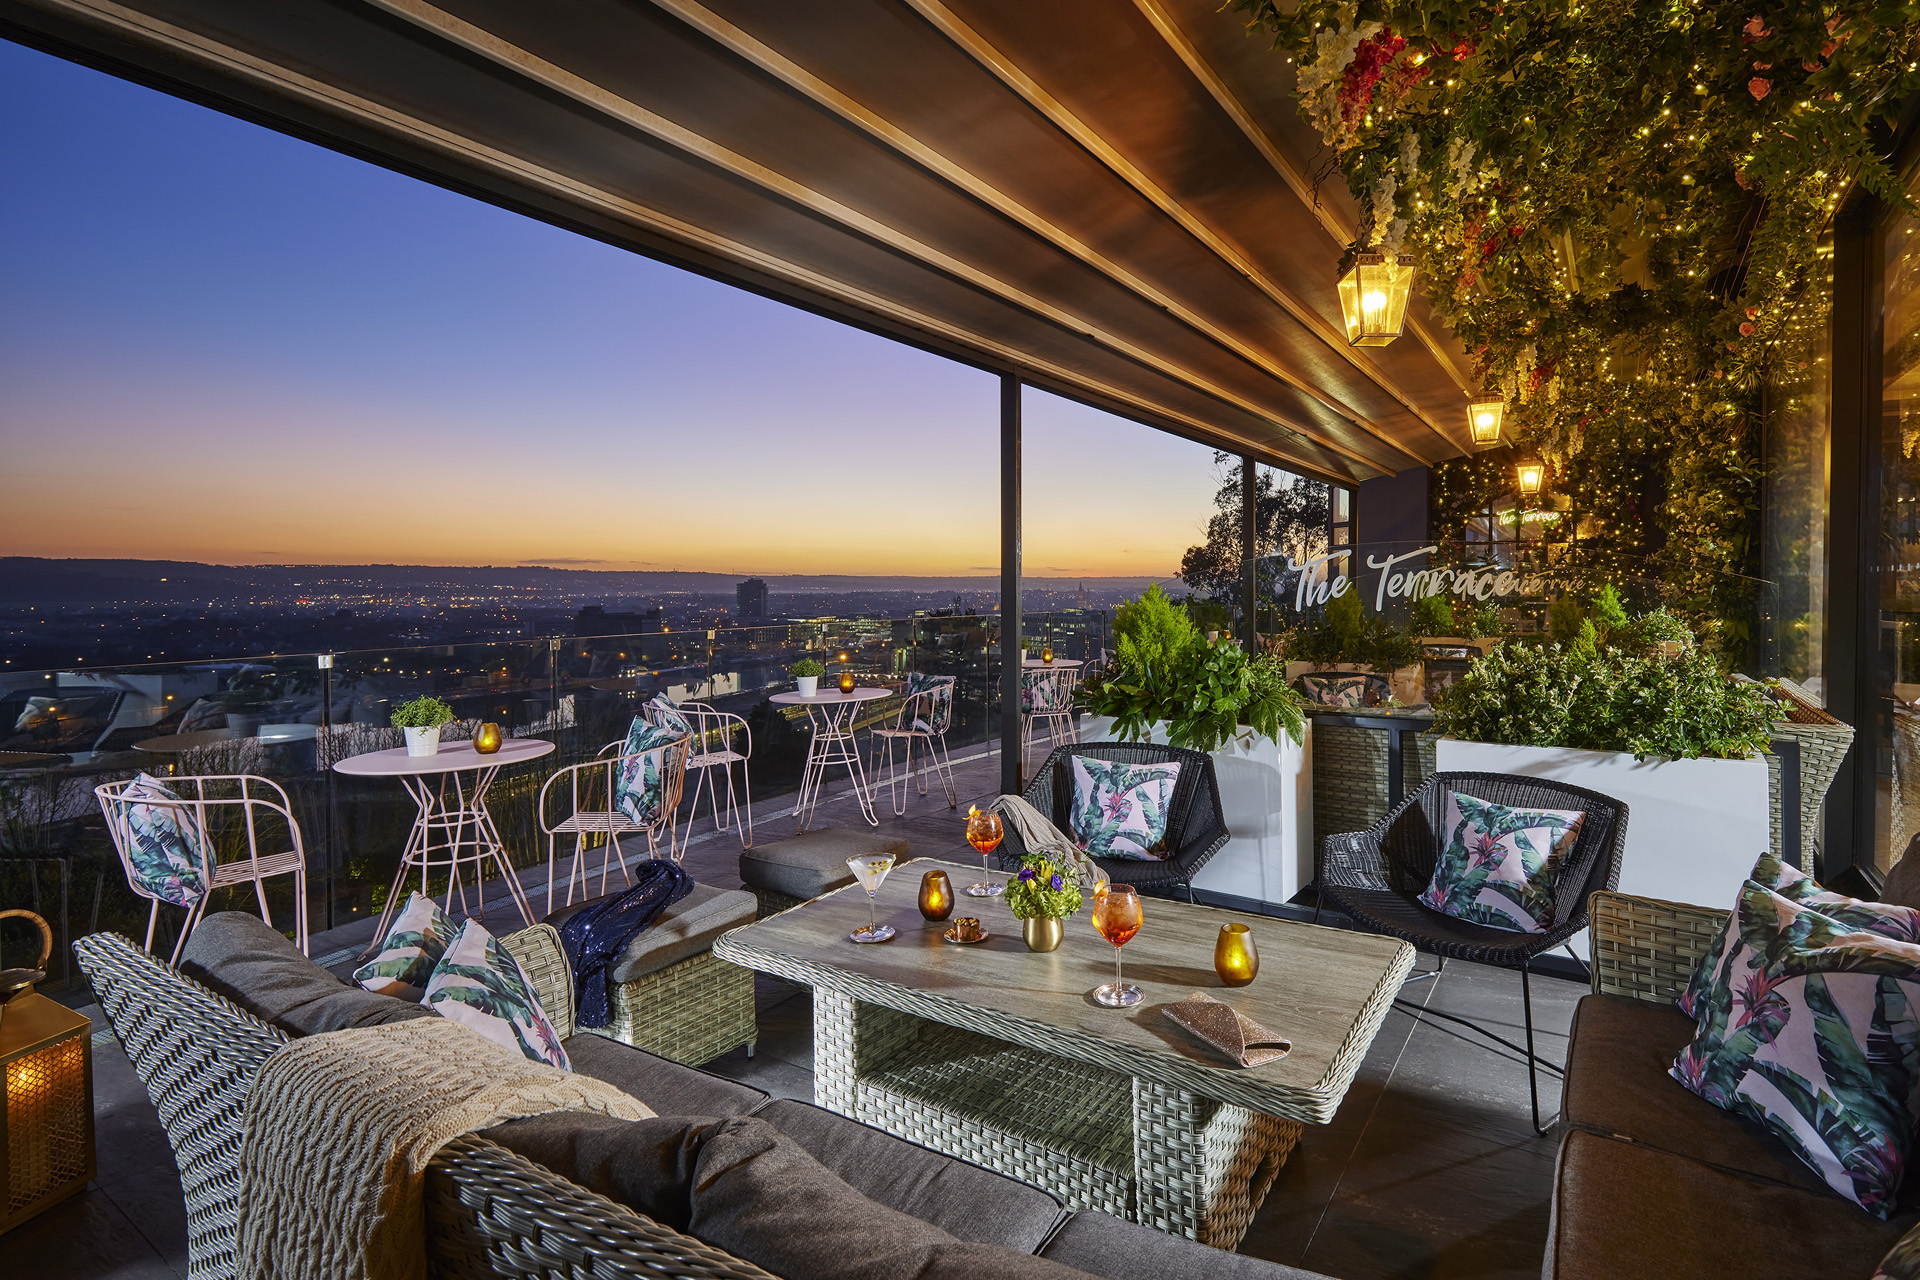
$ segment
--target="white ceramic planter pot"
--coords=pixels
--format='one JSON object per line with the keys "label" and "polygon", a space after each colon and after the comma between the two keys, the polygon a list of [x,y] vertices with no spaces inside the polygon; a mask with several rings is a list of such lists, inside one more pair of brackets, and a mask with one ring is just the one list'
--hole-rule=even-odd
{"label": "white ceramic planter pot", "polygon": [[804,677],[795,677],[797,691],[800,696],[810,698],[816,696],[819,676],[806,676]]}
{"label": "white ceramic planter pot", "polygon": [[[1312,729],[1309,721],[1305,743],[1296,747],[1288,738],[1277,741],[1248,731],[1211,754],[1230,839],[1195,876],[1194,887],[1259,902],[1285,903],[1299,891],[1313,876],[1311,758]],[[1114,740],[1110,717],[1087,716],[1081,741]],[[1165,724],[1155,723],[1150,741],[1165,743]]]}
{"label": "white ceramic planter pot", "polygon": [[[1560,748],[1525,747],[1441,739],[1437,745],[1437,770],[1505,773],[1567,782],[1618,799],[1629,807],[1627,839],[1619,888],[1620,892],[1718,908],[1729,908],[1758,857],[1772,846],[1768,771],[1765,759],[1636,760],[1631,754]],[[1574,939],[1574,950],[1585,958],[1588,942],[1584,933]]]}
{"label": "white ceramic planter pot", "polygon": [[430,756],[438,754],[440,726],[423,728],[411,727],[403,729],[407,754],[411,756]]}

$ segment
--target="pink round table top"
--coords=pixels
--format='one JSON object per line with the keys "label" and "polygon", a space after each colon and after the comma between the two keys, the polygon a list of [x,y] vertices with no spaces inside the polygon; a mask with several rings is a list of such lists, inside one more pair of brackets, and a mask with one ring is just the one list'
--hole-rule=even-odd
{"label": "pink round table top", "polygon": [[344,774],[363,776],[396,776],[475,771],[539,758],[556,750],[554,743],[540,738],[503,739],[499,751],[484,755],[476,751],[470,741],[445,742],[434,755],[410,756],[403,747],[356,755],[336,762],[333,769]]}
{"label": "pink round table top", "polygon": [[836,688],[822,688],[813,697],[804,697],[795,690],[774,695],[769,699],[772,703],[784,705],[827,705],[863,702],[893,696],[898,690],[873,686],[857,686],[851,693],[843,694]]}

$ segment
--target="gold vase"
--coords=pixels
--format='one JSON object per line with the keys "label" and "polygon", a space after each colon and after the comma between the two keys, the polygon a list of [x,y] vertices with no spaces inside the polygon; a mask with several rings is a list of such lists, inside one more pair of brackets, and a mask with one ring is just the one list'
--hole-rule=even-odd
{"label": "gold vase", "polygon": [[1222,927],[1215,947],[1214,962],[1216,973],[1226,987],[1242,987],[1251,983],[1259,972],[1259,958],[1251,932],[1245,924],[1232,923]]}
{"label": "gold vase", "polygon": [[1042,916],[1023,919],[1021,923],[1023,940],[1030,951],[1039,952],[1052,952],[1058,948],[1064,936],[1063,920],[1059,917]]}
{"label": "gold vase", "polygon": [[929,870],[922,878],[917,907],[927,921],[945,921],[951,914],[954,907],[954,891],[950,880],[944,870]]}
{"label": "gold vase", "polygon": [[485,755],[497,752],[500,748],[503,738],[501,727],[495,722],[485,722],[478,726],[473,735],[473,745],[476,753]]}

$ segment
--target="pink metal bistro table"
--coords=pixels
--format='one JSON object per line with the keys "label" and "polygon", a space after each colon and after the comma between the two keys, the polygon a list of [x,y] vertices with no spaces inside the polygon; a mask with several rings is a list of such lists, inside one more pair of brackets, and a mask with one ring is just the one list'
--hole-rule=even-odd
{"label": "pink metal bistro table", "polygon": [[[450,872],[445,908],[452,915],[454,893],[459,892],[461,912],[484,921],[484,896],[479,890],[487,859],[492,858],[529,926],[535,923],[528,900],[485,803],[485,793],[501,768],[541,758],[555,750],[554,743],[538,738],[509,738],[491,755],[478,754],[470,741],[444,743],[434,755],[410,756],[403,747],[353,756],[334,763],[334,770],[350,776],[397,778],[420,807],[373,940],[372,948],[384,940],[410,870],[419,869],[422,894],[430,894],[429,879],[433,866],[445,866]],[[476,908],[469,912],[461,864],[471,864],[475,882]]]}
{"label": "pink metal bistro table", "polygon": [[879,826],[859,755],[853,726],[859,704],[893,696],[897,690],[863,685],[848,693],[823,689],[810,698],[793,691],[775,695],[769,700],[776,705],[800,705],[806,708],[813,733],[793,816],[799,819],[800,831],[808,829],[829,764],[847,767],[864,818],[870,825]]}

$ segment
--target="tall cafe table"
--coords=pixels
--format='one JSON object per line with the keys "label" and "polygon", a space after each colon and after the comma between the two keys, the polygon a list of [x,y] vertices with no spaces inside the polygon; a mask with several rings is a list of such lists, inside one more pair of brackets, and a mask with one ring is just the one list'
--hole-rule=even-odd
{"label": "tall cafe table", "polygon": [[769,700],[776,705],[800,705],[806,707],[813,733],[793,816],[799,819],[799,830],[807,830],[829,765],[838,765],[847,768],[863,816],[870,825],[879,826],[857,747],[853,728],[859,704],[892,696],[896,690],[862,685],[847,693],[823,688],[810,698],[793,691],[775,695]]}
{"label": "tall cafe table", "polygon": [[[502,767],[538,759],[556,750],[554,743],[538,738],[507,738],[493,754],[478,754],[470,741],[443,743],[436,755],[410,756],[404,747],[357,755],[335,762],[333,770],[349,776],[397,778],[418,805],[418,813],[374,937],[373,946],[384,940],[410,870],[419,869],[422,894],[430,896],[429,877],[436,866],[450,871],[445,910],[452,914],[454,892],[459,892],[462,913],[484,920],[484,894],[479,890],[487,859],[492,858],[529,927],[535,923],[530,905],[485,803],[486,791]],[[477,902],[469,913],[461,866],[472,865]]]}

